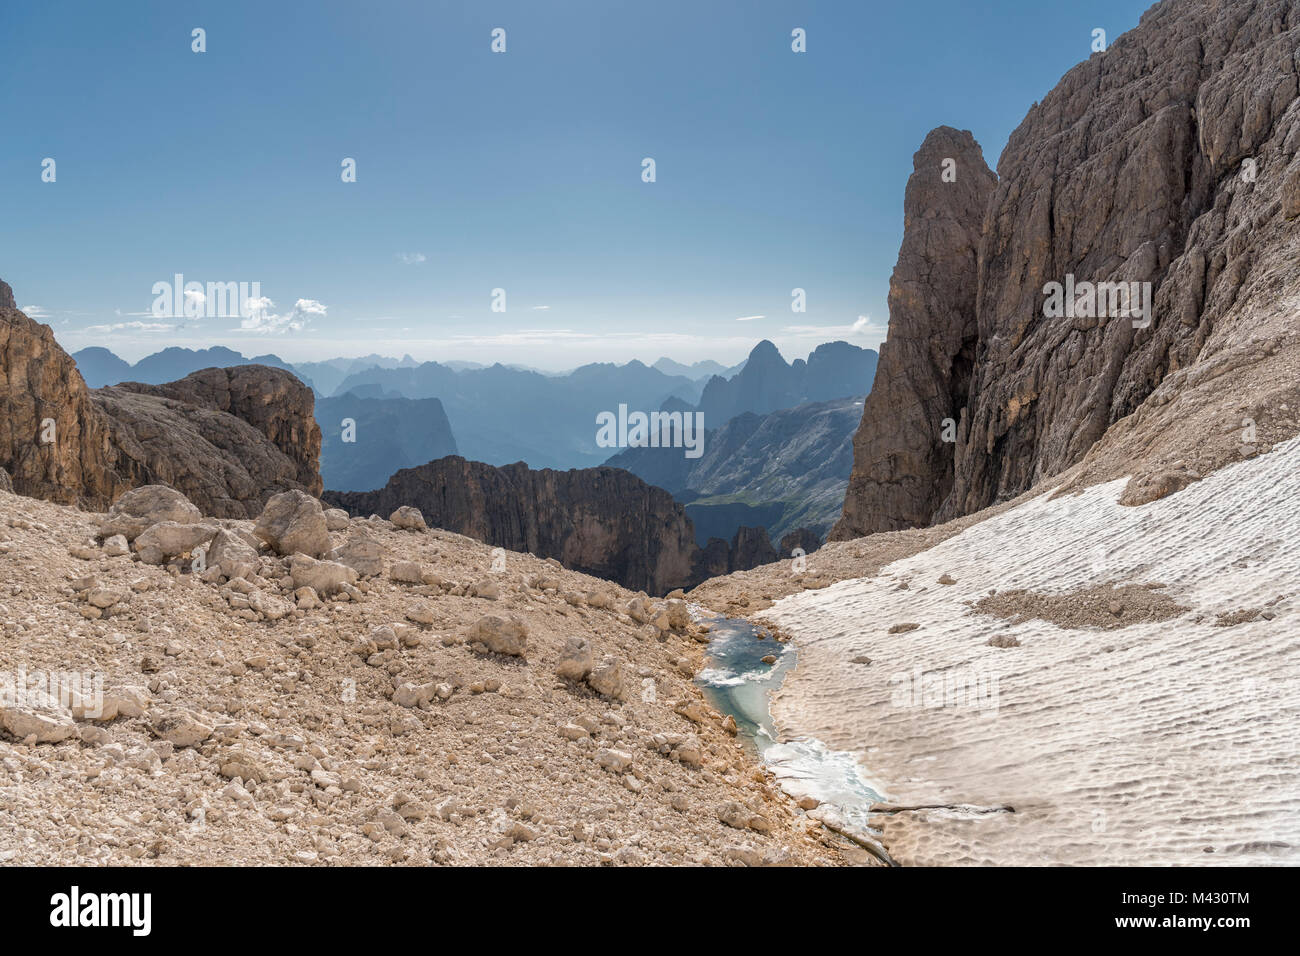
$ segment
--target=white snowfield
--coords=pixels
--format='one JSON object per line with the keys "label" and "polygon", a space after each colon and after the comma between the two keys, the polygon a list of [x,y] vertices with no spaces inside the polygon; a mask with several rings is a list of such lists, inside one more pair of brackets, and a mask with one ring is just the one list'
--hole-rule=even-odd
{"label": "white snowfield", "polygon": [[[782,737],[814,736],[830,747],[857,752],[865,774],[891,803],[1012,807],[1014,812],[941,809],[873,815],[891,854],[904,864],[1300,864],[1300,438],[1261,456],[1230,465],[1173,496],[1133,509],[1116,504],[1124,481],[1093,487],[1077,498],[1038,497],[915,556],[884,567],[878,575],[790,596],[767,613],[798,642],[798,664],[773,703]],[[1017,624],[973,611],[971,605],[994,589],[1057,595],[1103,583],[1155,584],[1187,611],[1172,619],[1117,628],[1062,628],[1038,619]],[[1258,609],[1272,617],[1221,627],[1217,616]],[[988,646],[994,635],[1013,635],[1021,646]],[[907,633],[886,633],[900,622],[920,625]],[[849,663],[859,654],[872,658],[869,665]],[[936,583],[946,573],[956,584]]]}

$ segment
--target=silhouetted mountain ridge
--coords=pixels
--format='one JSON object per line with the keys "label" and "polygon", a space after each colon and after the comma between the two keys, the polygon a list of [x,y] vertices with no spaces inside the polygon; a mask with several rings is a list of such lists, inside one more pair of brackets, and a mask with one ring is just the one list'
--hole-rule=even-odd
{"label": "silhouetted mountain ridge", "polygon": [[741,371],[730,380],[715,376],[706,384],[697,407],[704,414],[706,428],[717,428],[735,416],[748,412],[763,414],[780,409],[792,408],[801,404],[869,394],[874,378],[878,355],[874,350],[861,348],[842,341],[827,343],[817,347],[807,360],[799,359],[787,364],[775,345],[766,339],[755,346]]}
{"label": "silhouetted mountain ridge", "polygon": [[442,403],[437,398],[367,397],[349,394],[317,400],[315,410],[317,422],[322,423],[321,478],[326,488],[341,491],[366,491],[382,487],[396,471],[459,452]]}

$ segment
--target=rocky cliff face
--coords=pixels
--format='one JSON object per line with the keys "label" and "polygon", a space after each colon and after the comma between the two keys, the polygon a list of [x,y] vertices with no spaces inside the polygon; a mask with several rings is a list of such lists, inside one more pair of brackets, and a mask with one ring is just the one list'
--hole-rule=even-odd
{"label": "rocky cliff face", "polygon": [[288,371],[259,365],[246,365],[228,368],[210,368],[196,372],[178,381],[161,385],[121,384],[116,388],[172,400],[181,404],[225,413],[245,422],[270,441],[295,466],[287,481],[298,483],[308,493],[318,495],[322,485],[318,464],[322,443],[321,432],[313,417],[314,398],[310,390]]}
{"label": "rocky cliff face", "polygon": [[162,387],[128,383],[91,392],[92,399],[107,424],[112,455],[108,466],[124,487],[164,483],[182,492],[206,514],[234,518],[255,517],[272,495],[295,488],[319,496],[322,486],[316,463],[322,439],[312,416],[312,393],[286,371],[256,366],[227,369],[208,369]]}
{"label": "rocky cliff face", "polygon": [[14,489],[20,494],[102,511],[125,490],[142,484],[163,483],[182,491],[207,515],[242,518],[256,516],[271,495],[292,488],[320,494],[320,434],[312,414],[312,392],[286,371],[258,366],[203,370],[180,381],[157,387],[132,383],[94,391],[87,389],[71,358],[58,346],[49,327],[36,323],[15,308],[10,288],[0,282],[0,465],[11,472]]}
{"label": "rocky cliff face", "polygon": [[780,556],[772,545],[765,529],[761,528],[741,527],[737,531],[731,542],[729,571],[738,571],[773,563],[778,560]]}
{"label": "rocky cliff face", "polygon": [[71,358],[56,344],[51,328],[35,322],[17,309],[11,288],[0,280],[0,466],[8,469],[16,492],[65,504],[87,502],[106,504],[123,489],[117,476],[104,466],[110,454],[107,438],[107,425],[92,404],[88,392]]}
{"label": "rocky cliff face", "polygon": [[396,472],[382,490],[356,493],[325,492],[323,499],[356,515],[387,514],[406,504],[420,509],[428,525],[453,531],[495,546],[555,558],[567,567],[658,594],[692,584],[693,529],[683,510],[666,491],[648,485],[628,472],[607,468],[562,471],[532,470],[522,463],[497,467],[452,456]]}
{"label": "rocky cliff face", "polygon": [[[1214,0],[1166,0],[1149,10],[1138,27],[1070,72],[1013,133],[998,165],[999,181],[988,199],[979,233],[971,358],[936,356],[936,383],[969,381],[945,416],[959,418],[949,488],[944,452],[882,423],[884,405],[923,404],[923,434],[932,435],[942,403],[922,393],[908,374],[881,373],[864,417],[854,475],[836,538],[945,519],[979,510],[1078,464],[1092,479],[1132,475],[1125,501],[1135,503],[1172,492],[1225,463],[1294,433],[1300,276],[1294,268],[1299,243],[1294,220],[1300,213],[1300,5],[1294,0],[1223,4]],[[1115,314],[1045,317],[1046,286],[1069,283],[1151,282],[1151,320]],[[938,328],[949,346],[969,328],[969,315],[948,314],[936,303],[906,302],[895,312],[892,286],[889,348]],[[969,283],[969,257],[960,256],[926,281],[936,290],[955,278]],[[924,207],[908,208],[904,253],[929,229]],[[902,464],[916,464],[916,481],[898,481]],[[957,221],[967,215],[954,203],[944,212]]]}
{"label": "rocky cliff face", "polygon": [[820,539],[808,529],[800,528],[785,535],[780,542],[779,557],[791,556],[796,549],[801,549],[805,555],[810,554],[817,550],[821,545]]}
{"label": "rocky cliff face", "polygon": [[419,509],[430,526],[453,531],[499,547],[553,558],[571,568],[654,594],[693,586],[707,577],[773,560],[774,551],[763,529],[744,529],[731,548],[717,538],[705,550],[696,547],[693,525],[680,505],[665,491],[619,469],[532,470],[522,463],[498,467],[451,456],[395,473],[384,488],[369,492],[325,492],[321,499],[354,515],[388,515],[405,504]]}
{"label": "rocky cliff face", "polygon": [[[985,209],[997,183],[971,133],[943,127],[931,132],[916,155],[904,202],[904,238],[889,289],[890,326],[887,341],[882,345],[875,387],[865,401],[861,422],[853,442],[854,463],[841,519],[832,535],[838,538],[927,524],[953,486],[954,444],[944,441],[945,420],[953,433],[967,400],[978,340],[975,304],[978,281],[978,250]],[[944,181],[946,162],[950,163],[956,181]]]}

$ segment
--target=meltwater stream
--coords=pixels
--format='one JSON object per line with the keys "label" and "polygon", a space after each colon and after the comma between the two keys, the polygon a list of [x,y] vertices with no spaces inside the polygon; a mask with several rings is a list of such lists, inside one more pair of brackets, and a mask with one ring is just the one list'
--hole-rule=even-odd
{"label": "meltwater stream", "polygon": [[[709,624],[708,666],[695,677],[712,707],[735,718],[740,734],[751,743],[776,776],[785,791],[795,797],[810,796],[835,807],[848,822],[866,829],[869,806],[881,799],[863,777],[855,754],[829,750],[819,741],[809,738],[780,741],[770,712],[770,697],[781,685],[786,673],[796,664],[796,650],[770,638],[765,630],[740,619],[708,616],[700,618]],[[770,654],[776,658],[775,663],[764,663],[762,659]]]}

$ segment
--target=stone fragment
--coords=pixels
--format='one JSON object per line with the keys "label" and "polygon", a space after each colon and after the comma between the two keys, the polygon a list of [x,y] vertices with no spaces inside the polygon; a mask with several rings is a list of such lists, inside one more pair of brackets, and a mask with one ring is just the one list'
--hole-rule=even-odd
{"label": "stone fragment", "polygon": [[590,643],[586,638],[578,636],[567,637],[556,671],[557,676],[563,679],[578,681],[585,679],[592,671],[593,663],[593,651]]}
{"label": "stone fragment", "polygon": [[623,699],[626,691],[626,683],[623,664],[619,658],[614,656],[605,656],[591,671],[587,678],[588,685],[599,694],[615,699]]}
{"label": "stone fragment", "polygon": [[632,766],[633,760],[632,754],[612,748],[600,748],[596,754],[596,762],[602,768],[617,773],[622,773]]}
{"label": "stone fragment", "polygon": [[528,630],[527,625],[520,619],[516,617],[503,618],[495,615],[486,615],[478,620],[468,631],[467,640],[481,642],[492,652],[512,656],[524,656],[526,651]]}
{"label": "stone fragment", "polygon": [[420,563],[413,561],[400,561],[390,564],[388,574],[390,580],[398,583],[423,584],[423,571]]}
{"label": "stone fragment", "polygon": [[298,552],[317,559],[330,550],[332,546],[325,517],[319,501],[301,490],[291,490],[275,495],[270,499],[257,519],[253,529],[254,535],[281,555],[290,555]]}
{"label": "stone fragment", "polygon": [[8,704],[0,700],[0,726],[20,741],[30,738],[37,744],[56,743],[77,735],[77,726],[71,714],[65,708],[54,706]]}
{"label": "stone fragment", "polygon": [[151,526],[166,521],[182,524],[198,523],[202,517],[200,510],[181,493],[164,485],[145,485],[126,492],[114,502],[99,527],[100,536],[104,538],[121,535],[131,542]]}
{"label": "stone fragment", "polygon": [[392,513],[389,519],[393,525],[400,529],[415,531],[424,531],[428,530],[422,514],[418,509],[411,506],[401,506]]}
{"label": "stone fragment", "polygon": [[425,603],[413,606],[406,614],[407,618],[412,621],[420,624],[431,625],[437,621],[438,617],[432,605]]}
{"label": "stone fragment", "polygon": [[191,747],[196,746],[209,738],[213,732],[213,728],[188,711],[177,709],[169,709],[154,714],[150,722],[150,727],[155,736],[172,744],[177,747]]}
{"label": "stone fragment", "polygon": [[110,608],[122,601],[125,597],[125,592],[117,589],[100,587],[95,587],[88,591],[86,597],[87,602],[95,607],[102,609]]}
{"label": "stone fragment", "polygon": [[360,576],[367,577],[382,574],[384,567],[384,547],[370,535],[362,532],[353,532],[341,546],[332,550],[328,555],[330,559],[346,565],[357,571]]}
{"label": "stone fragment", "polygon": [[206,557],[206,562],[209,568],[219,568],[221,574],[228,578],[247,578],[256,572],[259,564],[258,552],[236,533],[224,528],[216,532],[209,544]]}
{"label": "stone fragment", "polygon": [[763,816],[755,813],[742,804],[736,801],[729,801],[719,808],[718,813],[719,820],[728,826],[738,829],[750,829],[760,832],[769,832],[772,824]]}
{"label": "stone fragment", "polygon": [[134,539],[133,546],[143,564],[160,565],[171,559],[187,555],[212,539],[219,530],[216,526],[205,524],[183,524],[171,521],[164,521],[153,524]]}
{"label": "stone fragment", "polygon": [[317,595],[326,596],[342,591],[344,586],[355,583],[358,579],[358,572],[347,565],[333,561],[317,560],[304,554],[294,554],[290,561],[290,573],[293,584],[297,588],[308,587],[315,591]]}
{"label": "stone fragment", "polygon": [[560,726],[560,735],[568,740],[575,740],[588,737],[590,736],[587,730],[573,723],[567,723]]}

